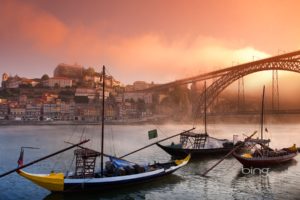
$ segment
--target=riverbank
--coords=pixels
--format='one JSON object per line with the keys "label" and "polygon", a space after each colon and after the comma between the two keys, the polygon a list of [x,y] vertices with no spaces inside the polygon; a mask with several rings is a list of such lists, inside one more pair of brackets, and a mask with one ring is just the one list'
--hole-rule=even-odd
{"label": "riverbank", "polygon": [[[108,125],[132,125],[155,124],[202,124],[204,119],[199,119],[195,120],[191,119],[179,120],[174,120],[170,118],[165,117],[163,118],[138,119],[116,120],[108,120],[104,122]],[[215,115],[213,116],[208,116],[207,120],[209,124],[216,124],[220,123],[233,124],[260,124],[260,115]],[[0,126],[12,126],[35,125],[98,125],[102,122],[92,121],[22,121],[4,120],[0,120]],[[265,124],[292,123],[290,124],[300,123],[300,114],[282,114],[280,115],[266,115],[264,121],[265,119]]]}
{"label": "riverbank", "polygon": [[[43,125],[54,125],[52,126],[59,125],[98,125],[102,123],[100,122],[81,121],[17,121],[3,120],[1,121],[0,122],[0,126],[25,126],[29,125],[31,126],[38,125],[36,126]],[[155,123],[155,121],[149,121],[151,120],[146,121],[142,120],[120,121],[114,120],[116,121],[106,121],[105,124],[110,125],[129,125],[144,124],[148,124]]]}

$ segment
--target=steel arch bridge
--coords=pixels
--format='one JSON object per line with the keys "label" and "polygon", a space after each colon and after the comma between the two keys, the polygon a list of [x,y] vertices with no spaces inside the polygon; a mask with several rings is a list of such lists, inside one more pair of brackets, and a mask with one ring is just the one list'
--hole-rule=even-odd
{"label": "steel arch bridge", "polygon": [[[281,55],[260,60],[252,62],[239,65],[234,67],[228,68],[227,67],[228,71],[223,74],[206,89],[206,96],[207,106],[210,106],[218,95],[226,88],[235,81],[245,76],[256,72],[270,70],[281,70],[295,72],[300,73],[300,50],[295,52],[289,53]],[[199,98],[199,104],[197,108],[196,113],[197,113],[203,109],[204,103],[205,94],[203,92]]]}
{"label": "steel arch bridge", "polygon": [[[227,87],[235,81],[242,77],[256,72],[270,70],[281,70],[295,72],[300,73],[300,51],[292,52],[268,58],[255,61],[223,69],[203,74],[188,78],[183,79],[153,87],[143,90],[138,92],[148,92],[160,90],[165,89],[179,85],[183,85],[200,81],[211,79],[216,79],[206,90],[206,96],[207,106],[210,106],[218,95]],[[194,113],[198,113],[203,110],[205,94],[204,95],[204,91],[199,97],[198,101],[199,103]]]}

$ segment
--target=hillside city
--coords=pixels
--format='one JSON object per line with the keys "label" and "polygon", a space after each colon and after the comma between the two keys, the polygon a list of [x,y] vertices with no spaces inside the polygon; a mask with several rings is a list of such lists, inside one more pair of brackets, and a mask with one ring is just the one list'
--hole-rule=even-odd
{"label": "hillside city", "polygon": [[[2,76],[2,82],[0,92],[0,121],[62,121],[85,122],[96,122],[100,121],[102,90],[102,76],[101,72],[97,72],[91,67],[86,68],[77,64],[72,65],[64,64],[60,64],[55,68],[52,77],[46,74],[39,78],[30,79],[16,75],[12,76],[4,72]],[[190,89],[186,86],[179,86],[161,91],[142,92],[140,91],[159,84],[149,83],[142,81],[136,81],[131,85],[125,85],[110,75],[106,75],[105,82],[106,86],[105,95],[105,119],[108,121],[135,121],[160,120],[166,118],[176,120],[189,119],[192,108],[192,102],[196,101],[197,94],[200,94],[203,90],[203,85],[198,86],[194,83]],[[213,106],[215,110],[226,110],[235,109],[235,102],[225,99],[218,99],[218,105]]]}

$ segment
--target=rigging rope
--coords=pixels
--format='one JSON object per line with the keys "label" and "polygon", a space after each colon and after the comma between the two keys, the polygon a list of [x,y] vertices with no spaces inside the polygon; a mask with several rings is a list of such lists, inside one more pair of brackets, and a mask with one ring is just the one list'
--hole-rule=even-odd
{"label": "rigging rope", "polygon": [[73,157],[71,161],[68,169],[67,170],[66,175],[67,177],[69,173],[71,168],[72,168],[75,158],[75,155],[73,155]]}
{"label": "rigging rope", "polygon": [[112,127],[113,126],[110,126],[111,130],[111,137],[112,143],[111,141],[112,145],[112,151],[111,151],[114,156],[116,157],[116,154],[114,142],[114,133]]}
{"label": "rigging rope", "polygon": [[81,134],[80,139],[80,141],[83,141],[83,135],[84,137],[86,127],[84,127]]}
{"label": "rigging rope", "polygon": [[[54,171],[57,166],[58,162],[62,163],[61,162],[61,159],[65,152],[64,152],[60,154],[59,155],[55,161],[51,169],[51,171]],[[69,138],[65,141],[70,142],[72,138],[73,137],[75,132],[77,131],[75,130],[79,127],[78,126],[77,124],[73,129],[71,136],[69,136]],[[67,137],[67,136],[68,135],[64,136]],[[64,166],[66,169],[65,165]]]}

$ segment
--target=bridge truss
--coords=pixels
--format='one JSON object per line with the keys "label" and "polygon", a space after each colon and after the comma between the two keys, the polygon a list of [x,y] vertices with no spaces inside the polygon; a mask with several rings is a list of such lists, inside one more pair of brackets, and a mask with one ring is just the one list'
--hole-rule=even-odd
{"label": "bridge truss", "polygon": [[[296,51],[298,52],[294,52],[273,57],[252,62],[244,64],[239,65],[234,67],[228,68],[227,67],[228,71],[223,74],[207,88],[206,95],[207,106],[210,106],[219,94],[226,88],[235,81],[245,76],[256,72],[270,70],[281,70],[295,72],[300,73],[300,51]],[[203,110],[204,102],[205,97],[203,92],[199,98],[199,104],[197,108],[196,113],[201,113],[201,110]]]}
{"label": "bridge truss", "polygon": [[[300,51],[293,52],[272,57],[238,65],[231,67],[207,73],[179,80],[142,90],[135,92],[150,92],[163,90],[174,87],[178,85],[185,85],[202,81],[210,79],[214,80],[212,84],[206,89],[206,96],[207,108],[211,105],[220,93],[231,84],[236,81],[247,75],[261,71],[272,70],[276,71],[279,70],[289,71],[293,72],[300,73]],[[203,113],[205,93],[204,95],[204,91],[198,98],[199,105],[193,110],[193,113]],[[278,93],[278,87],[273,85],[273,89],[272,93],[273,99],[272,101],[273,105],[272,107],[275,107],[274,94]],[[278,76],[276,73],[272,78],[276,77],[278,82]]]}

